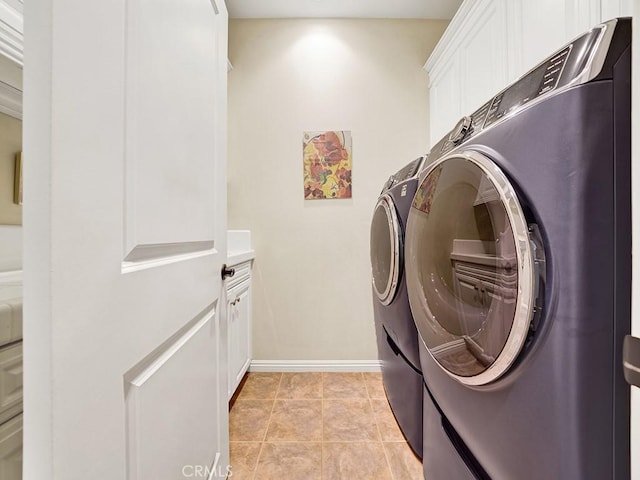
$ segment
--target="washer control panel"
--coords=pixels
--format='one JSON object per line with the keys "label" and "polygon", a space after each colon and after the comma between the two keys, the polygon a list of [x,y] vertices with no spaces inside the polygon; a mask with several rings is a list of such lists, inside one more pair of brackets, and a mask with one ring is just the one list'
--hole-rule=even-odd
{"label": "washer control panel", "polygon": [[387,190],[396,185],[404,181],[413,177],[417,174],[421,167],[423,163],[424,157],[419,157],[406,165],[396,173],[390,176],[386,183],[384,185],[382,191]]}

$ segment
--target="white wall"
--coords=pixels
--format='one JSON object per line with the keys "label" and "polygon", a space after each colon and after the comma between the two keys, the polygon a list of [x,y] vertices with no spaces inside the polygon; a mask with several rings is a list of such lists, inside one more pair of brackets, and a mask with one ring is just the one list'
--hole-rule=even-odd
{"label": "white wall", "polygon": [[[447,25],[447,21],[417,20],[334,20],[298,19],[294,20],[235,20],[230,22],[229,57],[234,68],[229,75],[229,156],[228,179],[229,228],[252,230],[257,257],[254,268],[254,358],[260,360],[369,360],[377,358],[370,287],[369,232],[371,215],[382,184],[390,174],[428,150],[429,129],[427,77],[421,68]],[[348,200],[304,200],[302,181],[302,133],[317,130],[351,130],[353,142],[353,198]]]}

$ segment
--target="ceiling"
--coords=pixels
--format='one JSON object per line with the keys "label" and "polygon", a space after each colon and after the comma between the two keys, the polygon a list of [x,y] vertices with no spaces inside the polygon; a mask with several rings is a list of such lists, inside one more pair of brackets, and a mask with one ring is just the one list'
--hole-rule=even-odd
{"label": "ceiling", "polygon": [[451,19],[463,0],[226,0],[230,18],[386,18],[420,18]]}

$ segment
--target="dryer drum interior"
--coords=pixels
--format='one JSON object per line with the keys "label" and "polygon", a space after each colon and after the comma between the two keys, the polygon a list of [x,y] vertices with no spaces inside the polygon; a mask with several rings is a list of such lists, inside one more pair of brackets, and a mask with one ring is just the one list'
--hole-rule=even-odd
{"label": "dryer drum interior", "polygon": [[371,249],[372,281],[375,294],[383,305],[388,305],[394,300],[401,272],[401,232],[397,214],[393,201],[388,195],[383,195],[379,199],[374,211],[371,229]]}
{"label": "dryer drum interior", "polygon": [[529,224],[513,187],[497,165],[481,153],[469,151],[448,156],[433,164],[416,191],[407,224],[407,279],[411,306],[421,338],[433,358],[449,375],[467,385],[482,385],[497,380],[513,365],[523,347],[531,330],[534,314],[544,292],[540,286],[544,272],[544,255],[539,243],[533,239],[533,226]]}

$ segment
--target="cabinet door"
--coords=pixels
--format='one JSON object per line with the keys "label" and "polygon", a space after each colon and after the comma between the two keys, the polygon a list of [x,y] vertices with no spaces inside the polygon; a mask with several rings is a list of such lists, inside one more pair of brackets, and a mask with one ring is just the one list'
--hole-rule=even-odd
{"label": "cabinet door", "polygon": [[250,283],[247,283],[245,287],[239,294],[236,301],[235,310],[237,325],[238,340],[236,354],[237,362],[235,366],[235,377],[234,381],[237,386],[248,369],[251,359],[251,296]]}
{"label": "cabinet door", "polygon": [[507,35],[504,26],[506,22],[506,9],[504,0],[488,1],[465,1],[425,66],[428,71],[430,79],[430,137],[432,146],[452,129],[461,116],[470,114],[488,100],[506,85],[507,79],[506,49]]}
{"label": "cabinet door", "polygon": [[632,0],[602,0],[601,7],[601,20],[606,21],[616,17],[629,16],[633,16],[633,4]]}
{"label": "cabinet door", "polygon": [[[22,343],[16,344],[0,349],[0,424],[22,412],[23,392],[23,366]],[[1,479],[5,478],[0,476]]]}
{"label": "cabinet door", "polygon": [[227,331],[228,345],[227,353],[228,357],[227,384],[227,391],[228,399],[231,399],[237,386],[235,383],[236,346],[238,337],[236,315],[235,298],[232,291],[227,291],[227,317],[228,327]]}
{"label": "cabinet door", "polygon": [[[463,37],[460,48],[461,76],[462,115],[468,115],[480,107],[507,85],[507,66],[505,60],[507,55],[506,44],[506,32],[503,26],[506,22],[505,6],[501,0],[490,2],[480,2],[474,12],[474,21],[466,27],[467,31]],[[453,128],[455,122],[448,127]]]}
{"label": "cabinet door", "polygon": [[[562,2],[555,0],[541,0],[534,2],[523,0],[508,1],[507,8],[507,22],[509,57],[509,81],[514,81],[556,50],[560,48],[574,36],[573,30],[568,23],[567,15],[571,14]],[[578,20],[571,18],[574,22]]]}
{"label": "cabinet door", "polygon": [[436,67],[438,71],[430,72],[431,82],[429,95],[430,99],[430,137],[431,145],[433,145],[453,127],[462,114],[461,93],[461,81],[459,55],[457,55],[448,58]]}
{"label": "cabinet door", "polygon": [[23,434],[23,416],[20,415],[1,425],[0,426],[0,479],[5,480],[22,480],[22,456]]}
{"label": "cabinet door", "polygon": [[249,366],[251,359],[251,295],[250,278],[247,279],[229,291],[228,297],[229,341],[229,399],[233,395]]}

